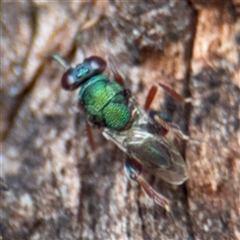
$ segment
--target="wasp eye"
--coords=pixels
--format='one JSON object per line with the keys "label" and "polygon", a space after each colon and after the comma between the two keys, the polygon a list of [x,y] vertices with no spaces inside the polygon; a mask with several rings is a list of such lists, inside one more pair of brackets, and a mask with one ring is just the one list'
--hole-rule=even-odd
{"label": "wasp eye", "polygon": [[100,57],[96,56],[92,56],[87,59],[88,60],[92,70],[95,72],[93,73],[101,73],[105,70],[106,66],[106,61]]}
{"label": "wasp eye", "polygon": [[76,81],[76,79],[73,74],[73,70],[74,69],[70,68],[62,75],[61,84],[63,89],[70,91],[77,89],[79,86],[79,82]]}

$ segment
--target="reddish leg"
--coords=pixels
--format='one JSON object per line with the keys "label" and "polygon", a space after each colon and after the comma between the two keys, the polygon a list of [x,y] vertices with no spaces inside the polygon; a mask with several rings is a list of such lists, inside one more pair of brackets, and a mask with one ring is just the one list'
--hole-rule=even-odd
{"label": "reddish leg", "polygon": [[91,128],[89,124],[85,118],[85,120],[87,133],[88,139],[90,144],[93,151],[96,149],[94,140]]}
{"label": "reddish leg", "polygon": [[[166,134],[169,130],[170,131],[176,135],[178,137],[184,140],[188,140],[189,138],[189,136],[185,135],[179,128],[176,124],[167,122],[163,120],[163,119],[156,115],[154,116],[154,120],[162,126],[166,131]],[[158,85],[162,87],[168,94],[181,103],[185,103],[189,101],[189,99],[185,99],[177,93],[172,89],[166,85],[161,83],[158,83]],[[151,104],[155,96],[157,91],[157,87],[156,86],[152,86],[149,92],[145,102],[144,109],[145,111],[149,110]]]}
{"label": "reddish leg", "polygon": [[114,80],[119,84],[122,86],[124,86],[124,81],[121,75],[118,73],[116,63],[113,56],[112,55],[108,55],[108,59],[109,67],[112,72],[114,76]]}
{"label": "reddish leg", "polygon": [[153,102],[153,100],[157,92],[157,88],[156,86],[152,86],[148,93],[148,95],[145,102],[144,109],[146,111],[148,111],[152,102]]}
{"label": "reddish leg", "polygon": [[175,135],[181,139],[185,140],[189,140],[189,136],[183,133],[181,130],[176,124],[172,123],[166,122],[160,117],[156,115],[154,116],[154,120],[158,123],[168,132],[170,131],[171,132]]}
{"label": "reddish leg", "polygon": [[158,85],[162,87],[166,92],[176,100],[180,102],[181,103],[186,103],[191,101],[191,99],[189,98],[184,99],[186,98],[184,98],[172,89],[166,85],[161,83],[158,83]]}
{"label": "reddish leg", "polygon": [[[166,85],[161,83],[158,83],[158,85],[164,89],[168,94],[176,100],[182,103],[190,102],[192,100],[189,98],[186,99],[184,98],[172,89]],[[152,86],[151,89],[150,89],[145,103],[144,108],[145,111],[149,110],[151,104],[155,96],[157,91],[157,87],[156,86]]]}
{"label": "reddish leg", "polygon": [[[157,116],[154,117],[154,118],[156,122],[157,122],[164,127],[167,131],[171,131],[173,133],[178,137],[184,140],[189,140],[189,136],[185,135],[179,128],[176,124],[172,123],[168,123],[166,122],[161,118]],[[191,101],[190,98],[184,99],[186,98],[184,98],[172,89],[166,85],[161,83],[158,83],[158,85],[162,87],[168,94],[176,100],[181,103],[186,103]]]}
{"label": "reddish leg", "polygon": [[[92,150],[95,150],[96,149],[94,140],[91,128],[89,124],[86,119],[85,117],[85,119],[86,129],[89,142],[89,143],[91,146]],[[78,108],[82,111],[84,111],[83,106],[80,104],[78,104]]]}
{"label": "reddish leg", "polygon": [[135,179],[142,187],[150,198],[154,200],[157,204],[161,206],[168,212],[170,211],[170,201],[165,197],[161,194],[155,191],[147,182],[141,175],[137,175],[136,174]]}
{"label": "reddish leg", "polygon": [[164,208],[165,208],[165,210],[169,212],[170,210],[170,201],[165,197],[159,193],[154,190],[141,175],[142,170],[142,166],[139,162],[132,158],[128,158],[125,163],[125,171],[128,177],[133,180],[139,183],[140,185],[144,190],[148,196],[152,199],[158,204]]}

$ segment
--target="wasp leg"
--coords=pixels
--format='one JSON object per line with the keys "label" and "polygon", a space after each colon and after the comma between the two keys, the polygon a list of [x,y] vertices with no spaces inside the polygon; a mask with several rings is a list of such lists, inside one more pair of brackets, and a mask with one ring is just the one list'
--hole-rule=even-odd
{"label": "wasp leg", "polygon": [[178,137],[183,140],[189,140],[190,137],[182,132],[182,131],[179,127],[179,126],[173,123],[167,122],[162,118],[157,115],[154,115],[153,120],[154,118],[154,121],[161,125],[167,132],[171,132]]}
{"label": "wasp leg", "polygon": [[[93,151],[94,149],[95,151],[96,147],[93,136],[91,128],[86,118],[85,117],[85,121],[86,127],[87,135],[89,142],[90,145]],[[78,107],[81,111],[84,111],[83,107],[79,102]]]}
{"label": "wasp leg", "polygon": [[[166,85],[161,83],[158,83],[158,85],[164,89],[168,94],[176,100],[181,103],[186,103],[191,102],[191,98],[184,98],[172,89]],[[148,93],[148,95],[145,102],[144,109],[145,111],[149,110],[151,104],[155,96],[157,91],[157,87],[156,86],[152,86]]]}
{"label": "wasp leg", "polygon": [[[166,130],[166,133],[170,131],[171,132],[181,139],[185,140],[189,140],[189,136],[183,133],[179,127],[176,124],[168,122],[163,118],[157,115],[154,115],[153,119],[159,124]],[[170,96],[181,103],[186,103],[191,101],[191,99],[189,98],[184,98],[172,89],[166,85],[161,83],[158,83],[158,85],[164,89]],[[156,94],[157,90],[156,86],[153,86],[150,90],[147,97],[145,104],[144,109],[147,110],[149,109],[152,102]]]}
{"label": "wasp leg", "polygon": [[114,76],[114,80],[119,84],[122,86],[124,86],[124,81],[122,77],[118,72],[117,70],[117,66],[116,61],[115,61],[113,56],[110,54],[109,53],[108,58],[109,67]]}
{"label": "wasp leg", "polygon": [[181,103],[186,103],[191,102],[191,98],[184,98],[176,92],[171,88],[164,84],[160,83],[157,84],[164,89],[168,94],[176,100],[180,102]]}
{"label": "wasp leg", "polygon": [[[164,135],[168,133],[169,131],[173,133],[181,139],[185,140],[189,140],[189,136],[183,133],[179,127],[176,124],[168,122],[165,116],[164,118],[157,115],[154,115],[153,117],[154,121],[158,123],[160,125],[166,130],[164,134]],[[161,83],[158,83],[159,85],[160,86],[165,90],[176,100],[182,103],[185,103],[189,101],[189,99],[185,99],[169,87]],[[148,93],[148,95],[145,102],[144,109],[145,111],[149,110],[151,104],[155,96],[157,91],[157,87],[156,86],[152,86]]]}
{"label": "wasp leg", "polygon": [[89,124],[85,118],[86,129],[89,142],[89,144],[90,144],[93,151],[97,148],[96,147],[92,132],[91,128]]}
{"label": "wasp leg", "polygon": [[139,162],[132,158],[128,158],[126,161],[125,166],[125,171],[128,177],[133,180],[139,183],[149,197],[155,202],[159,205],[163,207],[165,210],[169,212],[170,210],[170,201],[165,197],[159,193],[154,190],[141,175],[142,170],[142,166]]}
{"label": "wasp leg", "polygon": [[157,92],[157,86],[152,86],[148,93],[145,103],[144,108],[145,111],[149,110],[149,109],[154,98]]}

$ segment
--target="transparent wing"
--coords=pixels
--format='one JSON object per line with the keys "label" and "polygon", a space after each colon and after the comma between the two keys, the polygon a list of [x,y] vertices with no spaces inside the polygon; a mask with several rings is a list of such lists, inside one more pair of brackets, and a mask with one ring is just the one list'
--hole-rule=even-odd
{"label": "transparent wing", "polygon": [[126,145],[128,154],[141,162],[143,166],[143,169],[146,169],[166,181],[173,184],[180,184],[184,182],[188,177],[186,165],[181,155],[174,145],[164,137],[157,137],[153,135],[145,138],[133,139],[128,139]]}

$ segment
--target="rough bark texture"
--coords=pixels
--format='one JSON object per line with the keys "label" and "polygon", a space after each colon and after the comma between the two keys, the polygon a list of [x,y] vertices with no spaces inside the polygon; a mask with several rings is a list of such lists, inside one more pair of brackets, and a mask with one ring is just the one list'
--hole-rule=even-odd
{"label": "rough bark texture", "polygon": [[[1,235],[4,240],[22,239],[135,239],[240,239],[240,161],[239,146],[240,60],[240,6],[238,1],[227,1],[208,3],[193,1],[165,1],[131,2],[130,3],[109,1],[83,2],[56,2],[46,3],[34,1],[26,2],[2,3],[1,20],[2,31],[1,40],[1,173],[9,188],[9,192],[1,192]],[[73,65],[93,54],[105,57],[112,53],[118,64],[119,72],[123,75],[127,86],[142,106],[150,86],[160,81],[169,85],[184,96],[192,98],[192,103],[184,106],[175,103],[161,90],[152,105],[155,110],[168,112],[176,123],[191,136],[192,140],[178,145],[185,157],[189,173],[189,179],[183,185],[176,187],[163,182],[156,176],[147,176],[148,180],[156,190],[162,193],[172,201],[172,215],[168,214],[145,195],[138,185],[129,181],[125,175],[123,167],[126,156],[111,143],[106,141],[99,130],[93,130],[97,149],[93,152],[87,139],[83,112],[74,111],[77,104],[77,92],[67,92],[61,89],[60,81],[63,68],[49,57],[57,53]]]}

